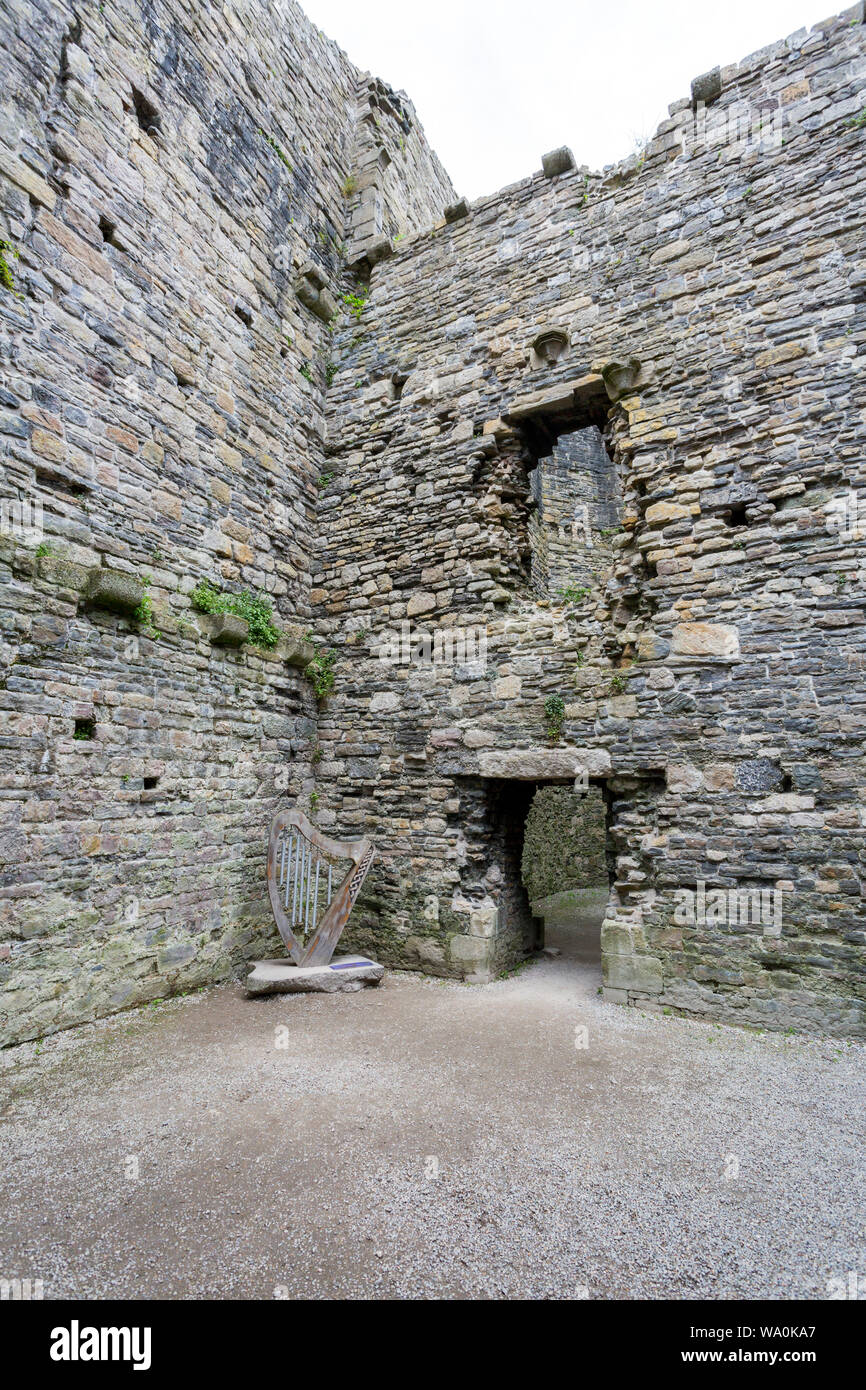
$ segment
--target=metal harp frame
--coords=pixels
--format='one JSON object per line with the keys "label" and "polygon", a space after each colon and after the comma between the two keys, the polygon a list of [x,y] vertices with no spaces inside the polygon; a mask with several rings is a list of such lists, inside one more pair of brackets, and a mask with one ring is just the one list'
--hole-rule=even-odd
{"label": "metal harp frame", "polygon": [[[312,825],[302,812],[291,809],[278,812],[271,823],[269,838],[267,869],[268,892],[275,921],[288,953],[298,966],[328,965],[375,854],[373,843],[367,840],[338,841],[326,837]],[[312,877],[315,873],[315,904],[313,908],[313,927],[315,922],[321,854],[336,859],[350,859],[352,863],[344,879],[329,896],[327,907],[307,946],[295,935],[296,909],[303,904],[305,915],[309,913]],[[296,846],[294,869],[291,862],[286,863],[286,830],[297,832],[289,844]],[[300,875],[298,857],[300,851]]]}

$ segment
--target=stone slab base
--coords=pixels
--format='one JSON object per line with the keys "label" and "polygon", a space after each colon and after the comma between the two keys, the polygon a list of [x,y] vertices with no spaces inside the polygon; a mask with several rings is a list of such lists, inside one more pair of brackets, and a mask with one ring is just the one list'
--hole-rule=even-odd
{"label": "stone slab base", "polygon": [[384,974],[384,966],[361,956],[334,957],[329,965],[308,967],[298,966],[282,960],[265,960],[254,963],[246,982],[247,993],[251,996],[288,992],[354,992],[369,984],[378,984]]}

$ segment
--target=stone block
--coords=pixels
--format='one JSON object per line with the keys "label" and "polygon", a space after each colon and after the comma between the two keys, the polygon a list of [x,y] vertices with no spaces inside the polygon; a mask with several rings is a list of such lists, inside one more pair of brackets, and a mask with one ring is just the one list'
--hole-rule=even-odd
{"label": "stone block", "polygon": [[487,938],[473,935],[455,935],[449,941],[449,952],[451,961],[462,968],[471,967],[476,970],[486,964],[488,960],[490,947]]}
{"label": "stone block", "polygon": [[710,106],[721,96],[722,88],[721,67],[717,67],[693,79],[691,86],[691,91],[693,108],[697,108],[699,104]]}
{"label": "stone block", "polygon": [[279,657],[289,665],[299,669],[305,670],[316,654],[317,649],[314,644],[291,634],[286,634],[280,641],[276,650]]}
{"label": "stone block", "polygon": [[481,937],[493,937],[496,933],[499,917],[498,908],[493,904],[486,904],[473,910],[470,914],[470,935]]}
{"label": "stone block", "polygon": [[669,641],[652,632],[644,632],[638,637],[637,648],[637,654],[640,661],[662,660],[670,653],[671,645]]}
{"label": "stone block", "polygon": [[578,774],[584,771],[590,776],[604,776],[611,772],[610,754],[603,748],[531,748],[479,752],[478,759],[480,776],[508,780],[551,781],[573,781]]}
{"label": "stone block", "polygon": [[466,198],[462,198],[456,202],[446,207],[444,211],[444,215],[446,223],[451,224],[469,216],[469,205]]}
{"label": "stone block", "polygon": [[689,764],[671,764],[666,769],[666,782],[669,791],[676,793],[688,793],[698,791],[704,782],[700,770]]}
{"label": "stone block", "polygon": [[215,645],[229,647],[239,647],[249,639],[249,625],[247,621],[233,613],[223,613],[214,616],[211,632],[211,642]]}
{"label": "stone block", "polygon": [[427,966],[436,969],[447,965],[445,951],[441,943],[434,938],[421,936],[409,936],[406,941],[406,952],[411,960],[416,960],[422,967]]}
{"label": "stone block", "polygon": [[659,502],[648,507],[645,516],[647,522],[652,523],[683,519],[692,515],[692,508],[688,505],[672,502]]}
{"label": "stone block", "polygon": [[633,393],[641,379],[641,362],[636,358],[631,358],[626,361],[613,361],[604,365],[600,371],[609,397],[612,402],[616,402],[622,398]]}
{"label": "stone block", "polygon": [[563,146],[549,152],[542,157],[542,166],[545,177],[553,178],[570,171],[576,167],[576,162],[572,151],[567,147]]}
{"label": "stone block", "polygon": [[132,614],[140,605],[144,596],[144,585],[135,575],[99,566],[91,571],[88,579],[86,596],[89,603],[96,607],[125,614]]}
{"label": "stone block", "polygon": [[389,237],[382,236],[375,239],[366,249],[366,258],[371,267],[394,255],[395,249]]}
{"label": "stone block", "polygon": [[673,630],[672,651],[673,655],[715,658],[738,658],[740,653],[738,629],[728,625],[696,622],[679,624]]}
{"label": "stone block", "polygon": [[606,987],[633,992],[655,994],[661,993],[663,988],[663,973],[661,961],[653,957],[641,955],[623,955],[602,953],[603,982]]}
{"label": "stone block", "polygon": [[607,919],[602,923],[601,932],[601,943],[602,953],[607,955],[634,956],[635,944],[632,932],[629,928],[615,919]]}
{"label": "stone block", "polygon": [[328,966],[298,966],[285,960],[263,960],[254,964],[246,981],[246,989],[249,997],[279,993],[317,992],[356,992],[365,986],[378,984],[384,974],[384,966],[363,957],[343,956],[334,958]]}
{"label": "stone block", "polygon": [[759,794],[778,791],[782,787],[784,780],[784,774],[777,764],[766,758],[744,760],[736,764],[735,773],[736,786],[740,790],[750,794]]}

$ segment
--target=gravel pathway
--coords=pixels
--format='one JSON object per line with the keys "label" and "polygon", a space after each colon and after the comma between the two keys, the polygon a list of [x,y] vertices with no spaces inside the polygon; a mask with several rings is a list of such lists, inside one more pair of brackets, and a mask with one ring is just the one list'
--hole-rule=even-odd
{"label": "gravel pathway", "polygon": [[863,1045],[750,1032],[608,1006],[598,998],[599,972],[566,935],[562,957],[535,962],[513,978],[479,988],[396,974],[360,994],[247,999],[236,985],[121,1016],[0,1054],[0,1277],[43,1278],[46,1297],[323,1298],[826,1298],[828,1279],[866,1270],[863,1236]]}

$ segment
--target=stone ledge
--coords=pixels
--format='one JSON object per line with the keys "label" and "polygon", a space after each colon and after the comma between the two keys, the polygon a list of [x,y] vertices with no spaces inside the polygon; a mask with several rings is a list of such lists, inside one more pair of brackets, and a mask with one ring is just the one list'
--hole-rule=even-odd
{"label": "stone ledge", "polygon": [[86,583],[85,596],[89,603],[100,608],[125,614],[132,614],[141,605],[145,591],[143,583],[132,574],[103,567],[98,567],[91,570]]}
{"label": "stone ledge", "polygon": [[249,639],[249,625],[247,621],[233,613],[222,613],[215,616],[211,628],[211,642],[215,645],[229,647],[239,647]]}

